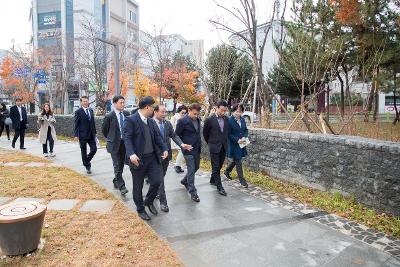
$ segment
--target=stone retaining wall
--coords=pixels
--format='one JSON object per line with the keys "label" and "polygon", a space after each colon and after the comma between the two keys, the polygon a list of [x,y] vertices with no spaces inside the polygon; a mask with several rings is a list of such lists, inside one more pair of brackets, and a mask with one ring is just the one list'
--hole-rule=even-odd
{"label": "stone retaining wall", "polygon": [[[309,186],[320,190],[337,191],[348,196],[354,196],[358,201],[375,208],[400,216],[400,143],[388,142],[358,137],[315,134],[264,129],[250,129],[250,138],[252,143],[249,147],[249,154],[244,163],[253,170],[261,170],[273,177]],[[57,122],[56,133],[67,136],[73,136],[73,116],[56,116]],[[102,138],[101,130],[102,117],[95,117],[99,138]],[[35,127],[30,127],[29,131],[36,131],[36,117],[29,116],[30,125]],[[204,157],[209,156],[206,146],[203,150]]]}

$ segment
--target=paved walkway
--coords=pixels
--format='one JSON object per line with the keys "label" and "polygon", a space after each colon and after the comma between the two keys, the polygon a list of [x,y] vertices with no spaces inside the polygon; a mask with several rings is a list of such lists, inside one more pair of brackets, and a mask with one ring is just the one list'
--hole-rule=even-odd
{"label": "paved walkway", "polygon": [[[178,175],[170,169],[166,178],[166,187],[170,210],[168,214],[163,213],[153,217],[149,224],[160,236],[169,242],[172,247],[187,266],[341,266],[400,266],[400,259],[395,257],[400,254],[397,248],[400,242],[358,225],[297,203],[292,199],[280,197],[271,192],[265,192],[253,186],[247,190],[239,189],[235,183],[226,183],[225,188],[229,196],[223,197],[217,194],[214,187],[208,184],[209,174],[201,173],[195,178],[201,203],[194,203],[179,182],[182,175]],[[112,180],[113,175],[111,159],[104,149],[100,147],[92,163],[93,174],[89,177],[120,198],[120,193],[113,189]],[[81,164],[79,147],[77,143],[59,142],[55,145],[56,158],[54,162],[85,174]],[[134,209],[131,193],[131,175],[126,167],[124,176],[129,192],[123,200],[128,207]],[[27,153],[41,156],[41,146],[36,140],[26,139]],[[1,137],[0,147],[10,148],[10,143]]]}

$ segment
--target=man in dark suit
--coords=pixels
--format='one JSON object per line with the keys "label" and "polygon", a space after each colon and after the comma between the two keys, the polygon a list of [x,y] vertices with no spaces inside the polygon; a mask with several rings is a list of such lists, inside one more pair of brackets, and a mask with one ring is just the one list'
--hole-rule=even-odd
{"label": "man in dark suit", "polygon": [[107,143],[106,148],[108,153],[112,154],[111,155],[114,171],[115,176],[113,180],[114,187],[120,190],[121,194],[124,195],[128,192],[125,185],[122,175],[124,167],[125,157],[126,152],[124,143],[122,137],[125,119],[124,108],[125,100],[123,96],[118,95],[113,97],[112,101],[113,103],[113,107],[112,111],[105,115],[103,122],[102,129],[103,135],[105,136]]}
{"label": "man in dark suit", "polygon": [[228,120],[225,114],[227,111],[227,101],[221,100],[217,103],[215,115],[214,114],[207,118],[204,124],[203,135],[205,140],[209,147],[211,161],[212,167],[212,173],[210,181],[210,184],[217,186],[218,193],[224,196],[228,195],[227,194],[222,185],[220,172],[226,157],[228,136],[229,132],[229,127]]}
{"label": "man in dark suit", "polygon": [[163,105],[157,105],[154,110],[154,116],[153,118],[157,124],[159,128],[161,136],[168,149],[168,157],[162,161],[161,166],[162,164],[162,177],[160,186],[158,194],[159,194],[160,205],[160,209],[165,212],[169,212],[169,208],[167,202],[165,190],[164,180],[168,167],[169,163],[172,158],[171,139],[180,147],[183,149],[189,150],[192,148],[190,145],[184,144],[174,131],[171,122],[165,120],[167,113],[166,107]]}
{"label": "man in dark suit", "polygon": [[10,109],[10,118],[12,121],[12,126],[15,132],[14,139],[13,137],[12,144],[12,148],[15,148],[15,144],[18,138],[20,138],[20,149],[24,150],[25,149],[24,144],[25,131],[27,128],[27,113],[25,107],[22,106],[22,99],[17,97],[16,101],[16,105],[12,106]]}
{"label": "man in dark suit", "polygon": [[[97,151],[96,136],[96,131],[94,115],[93,109],[89,108],[89,100],[87,96],[82,96],[80,99],[81,107],[75,113],[75,118],[74,135],[76,140],[79,139],[82,160],[83,164],[86,169],[88,174],[91,174],[91,161]],[[90,153],[87,155],[87,144],[90,148]]]}
{"label": "man in dark suit", "polygon": [[181,181],[181,184],[184,185],[191,195],[191,199],[196,202],[200,202],[200,199],[197,193],[197,190],[195,186],[195,174],[200,166],[201,138],[201,126],[199,116],[201,110],[201,106],[196,103],[189,105],[188,111],[189,109],[188,115],[178,120],[175,132],[181,139],[184,143],[192,146],[192,150],[183,150],[184,155],[187,167],[187,172],[185,176]]}
{"label": "man in dark suit", "polygon": [[[150,96],[142,98],[139,102],[139,110],[134,114],[126,118],[123,135],[126,151],[127,163],[130,167],[132,175],[133,191],[133,199],[137,209],[138,215],[144,220],[151,220],[150,216],[146,213],[145,205],[153,215],[157,215],[158,211],[153,204],[155,198],[156,198],[161,181],[161,160],[168,157],[168,150],[161,136],[157,125],[151,118],[154,112],[154,108],[155,100]],[[144,177],[148,177],[149,183],[149,188],[145,200],[143,201],[142,191],[143,189]],[[157,152],[162,150],[161,157]]]}

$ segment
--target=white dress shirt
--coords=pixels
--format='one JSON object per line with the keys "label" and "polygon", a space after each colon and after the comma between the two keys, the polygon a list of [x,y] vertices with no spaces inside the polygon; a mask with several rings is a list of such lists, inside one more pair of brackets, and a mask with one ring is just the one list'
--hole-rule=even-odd
{"label": "white dress shirt", "polygon": [[121,112],[122,114],[123,122],[125,119],[123,112],[118,110],[114,108],[114,111],[116,115],[119,126],[120,131],[121,135],[121,139],[122,137],[122,132],[123,130],[121,126],[120,115]]}
{"label": "white dress shirt", "polygon": [[21,106],[17,106],[20,116],[20,121],[23,121],[22,111],[22,107]]}
{"label": "white dress shirt", "polygon": [[147,125],[147,118],[143,115],[142,115],[140,111],[138,111],[139,114],[142,121]]}

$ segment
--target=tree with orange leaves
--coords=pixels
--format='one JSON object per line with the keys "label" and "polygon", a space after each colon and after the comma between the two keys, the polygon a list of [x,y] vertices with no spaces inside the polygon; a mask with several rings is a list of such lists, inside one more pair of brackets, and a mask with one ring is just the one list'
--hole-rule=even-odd
{"label": "tree with orange leaves", "polygon": [[343,25],[349,26],[359,24],[361,21],[361,17],[360,13],[361,3],[357,0],[330,0],[330,4],[335,7],[335,16],[338,22],[339,22]]}

